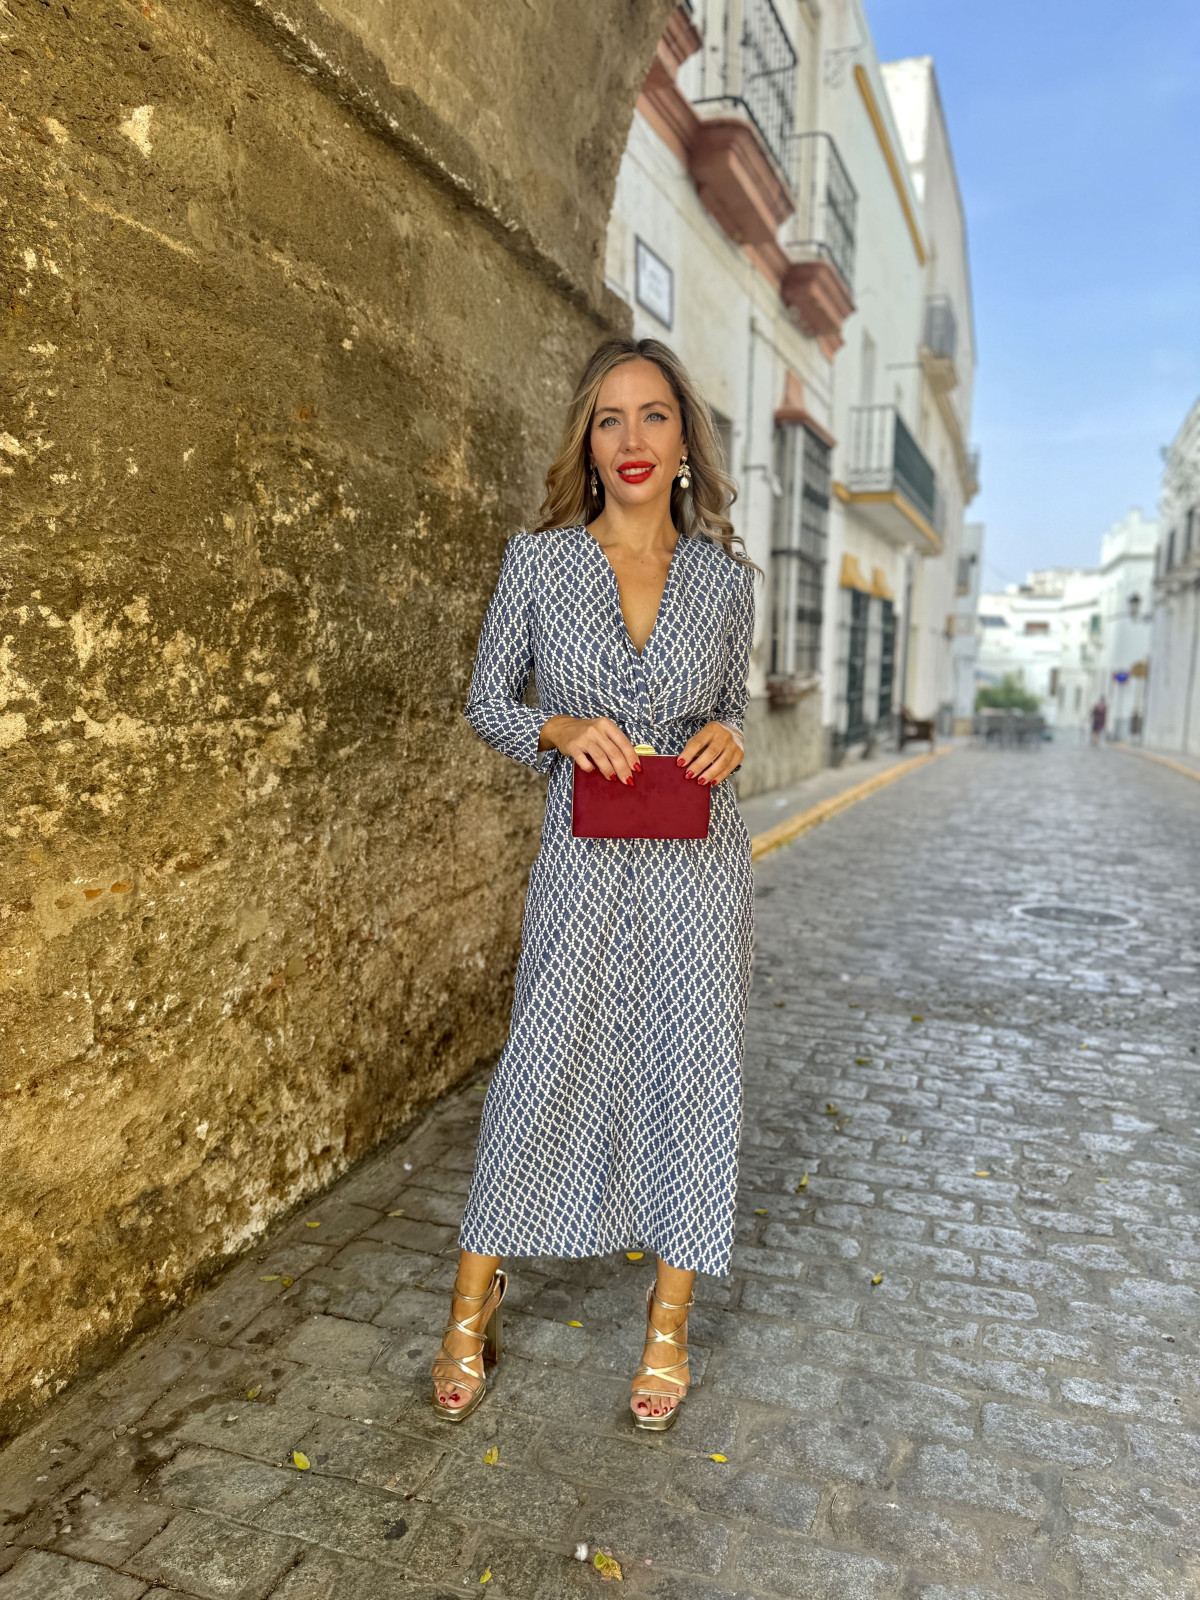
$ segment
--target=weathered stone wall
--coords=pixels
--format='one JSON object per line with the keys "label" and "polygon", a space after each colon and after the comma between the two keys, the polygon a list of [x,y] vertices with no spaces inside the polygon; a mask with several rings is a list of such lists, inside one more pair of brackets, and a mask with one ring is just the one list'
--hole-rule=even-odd
{"label": "weathered stone wall", "polygon": [[0,886],[0,1434],[263,1230],[498,1048],[505,1031],[525,872],[537,841],[538,781],[477,743],[459,716],[479,625],[505,538],[533,512],[566,397],[588,349],[625,311],[601,287],[599,249],[636,90],[671,0],[522,0],[496,7],[357,0],[177,0],[164,5],[111,0],[4,0],[0,24],[7,101],[0,145],[4,366],[0,447],[0,801],[4,868]]}

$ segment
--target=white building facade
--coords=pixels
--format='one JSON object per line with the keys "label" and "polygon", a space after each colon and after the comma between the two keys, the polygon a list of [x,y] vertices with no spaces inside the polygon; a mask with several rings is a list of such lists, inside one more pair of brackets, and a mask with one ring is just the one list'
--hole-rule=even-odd
{"label": "white building facade", "polygon": [[1151,633],[1155,561],[1159,525],[1135,509],[1103,535],[1100,572],[1101,664],[1092,692],[1094,700],[1103,695],[1108,708],[1106,736],[1118,740],[1141,740],[1144,735]]}
{"label": "white building facade", "polygon": [[977,679],[981,629],[979,619],[985,529],[983,523],[968,523],[964,525],[958,560],[953,634],[954,682],[953,732],[961,736],[972,732]]}
{"label": "white building facade", "polygon": [[1141,739],[1144,730],[1151,627],[1150,597],[1153,587],[1158,525],[1136,508],[1102,535],[1099,569],[1048,569],[1029,573],[1026,584],[979,596],[977,677],[979,684],[999,685],[1008,674],[1016,677],[1026,691],[1037,696],[1048,722],[1064,739],[1089,736],[1093,709],[1103,697],[1107,708],[1106,739]]}
{"label": "white building facade", "polygon": [[1048,725],[1066,740],[1082,738],[1089,727],[1095,687],[1102,673],[1100,573],[1085,569],[1048,569],[1030,573],[1026,584],[979,595],[978,684],[998,687],[1006,677],[1014,677],[1025,691],[1037,698]]}
{"label": "white building facade", "polygon": [[750,794],[792,781],[891,731],[902,701],[917,715],[952,717],[955,696],[953,630],[963,507],[975,489],[974,463],[967,448],[974,360],[965,232],[932,62],[879,66],[859,0],[698,0],[676,8],[646,80],[617,183],[606,256],[606,281],[632,306],[637,336],[662,338],[676,349],[710,401],[739,493],[733,517],[752,559],[762,568],[741,793]]}
{"label": "white building facade", "polygon": [[1154,568],[1150,663],[1147,691],[1145,743],[1159,750],[1200,757],[1200,400],[1196,401],[1167,453],[1160,513],[1160,533]]}

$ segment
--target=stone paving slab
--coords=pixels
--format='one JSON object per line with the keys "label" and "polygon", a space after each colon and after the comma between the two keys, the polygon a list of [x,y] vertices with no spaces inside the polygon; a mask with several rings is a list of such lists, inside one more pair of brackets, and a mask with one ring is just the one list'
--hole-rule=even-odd
{"label": "stone paving slab", "polygon": [[[471,1084],[266,1240],[180,1315],[61,1402],[0,1457],[0,1600],[392,1600],[480,1592],[522,1600],[567,1600],[608,1590],[572,1553],[578,1541],[612,1550],[624,1569],[624,1593],[659,1600],[1189,1600],[1200,1594],[1200,1116],[1197,788],[1170,770],[1114,751],[1049,749],[1029,754],[963,749],[914,773],[762,863],[737,1246],[729,1279],[700,1279],[692,1332],[697,1382],[677,1427],[662,1437],[635,1433],[625,1407],[642,1328],[647,1261],[513,1262],[506,1353],[485,1406],[459,1429],[431,1414],[425,1375],[439,1333],[482,1095]],[[1029,903],[1123,913],[1120,927],[1028,920],[1014,913]]]}

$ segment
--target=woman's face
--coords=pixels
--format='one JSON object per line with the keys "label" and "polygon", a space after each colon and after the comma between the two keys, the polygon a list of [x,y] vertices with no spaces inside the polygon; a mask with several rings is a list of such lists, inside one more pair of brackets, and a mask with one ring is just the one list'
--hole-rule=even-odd
{"label": "woman's face", "polygon": [[660,498],[668,499],[685,449],[679,405],[663,373],[654,362],[640,358],[622,363],[609,373],[600,388],[589,434],[590,457],[603,483],[607,499],[630,507],[644,506]]}

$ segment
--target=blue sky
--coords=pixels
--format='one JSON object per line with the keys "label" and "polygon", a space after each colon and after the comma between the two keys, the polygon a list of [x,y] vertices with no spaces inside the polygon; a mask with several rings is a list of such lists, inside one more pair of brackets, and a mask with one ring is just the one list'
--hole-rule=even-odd
{"label": "blue sky", "polygon": [[1200,3],[1185,0],[865,0],[880,59],[929,54],[934,56],[967,213],[980,363],[972,434],[983,449],[983,490],[968,514],[987,523],[985,580],[990,587],[1021,578],[1030,566],[1098,563],[1100,533],[1135,503],[1152,515],[1157,507],[1160,454],[1200,391]]}

